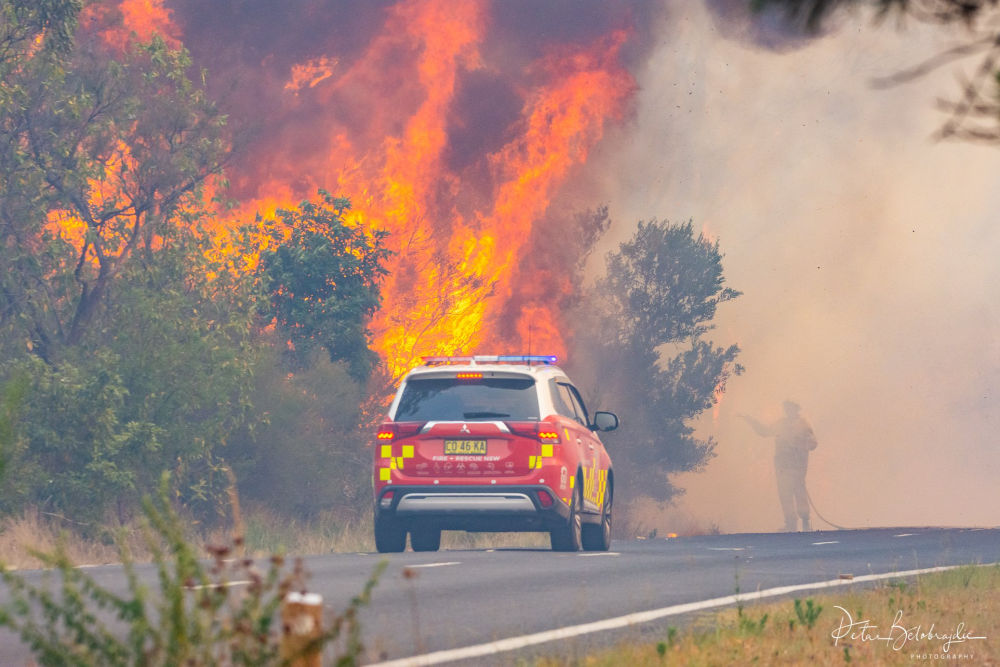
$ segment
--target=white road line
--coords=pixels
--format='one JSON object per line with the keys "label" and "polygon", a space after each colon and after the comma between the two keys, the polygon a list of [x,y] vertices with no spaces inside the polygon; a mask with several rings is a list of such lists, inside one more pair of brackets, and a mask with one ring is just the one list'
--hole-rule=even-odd
{"label": "white road line", "polygon": [[720,551],[743,551],[747,549],[744,547],[708,547],[707,550]]}
{"label": "white road line", "polygon": [[190,586],[185,586],[185,590],[192,590],[213,589],[221,587],[225,588],[244,585],[248,585],[252,583],[250,580],[239,580],[237,581],[226,582],[221,584],[213,584]]}
{"label": "white road line", "polygon": [[557,640],[575,637],[596,632],[631,626],[672,616],[732,605],[747,601],[755,601],[802,591],[840,587],[878,580],[913,576],[951,570],[961,566],[943,566],[938,567],[890,573],[858,576],[851,580],[840,579],[779,587],[756,592],[722,597],[630,614],[594,622],[560,628],[481,644],[429,653],[375,664],[369,667],[421,667],[497,654]]}
{"label": "white road line", "polygon": [[909,533],[902,533],[904,534],[899,534],[892,536],[897,538],[904,537],[912,536],[915,534]]}
{"label": "white road line", "polygon": [[411,569],[424,568],[431,568],[447,566],[456,565],[460,564],[460,562],[438,562],[434,563],[421,564],[409,565],[404,566]]}
{"label": "white road line", "polygon": [[618,556],[622,555],[618,552],[597,552],[595,553],[578,553],[577,555],[580,557],[588,557],[611,556]]}
{"label": "white road line", "polygon": [[815,542],[811,544],[818,546],[821,545],[839,544],[839,541],[821,541],[819,542]]}

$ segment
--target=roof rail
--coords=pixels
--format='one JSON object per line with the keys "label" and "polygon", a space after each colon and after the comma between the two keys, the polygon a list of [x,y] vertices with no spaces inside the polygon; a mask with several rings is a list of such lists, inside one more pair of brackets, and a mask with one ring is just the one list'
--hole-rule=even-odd
{"label": "roof rail", "polygon": [[422,361],[429,366],[438,365],[461,364],[475,365],[481,363],[513,363],[530,365],[534,363],[549,365],[555,364],[558,358],[554,355],[472,355],[470,356],[423,356]]}

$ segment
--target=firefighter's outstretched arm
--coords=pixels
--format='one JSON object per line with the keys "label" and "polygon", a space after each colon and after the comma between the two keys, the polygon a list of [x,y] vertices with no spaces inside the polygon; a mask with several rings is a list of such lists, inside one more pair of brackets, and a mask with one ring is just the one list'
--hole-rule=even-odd
{"label": "firefighter's outstretched arm", "polygon": [[765,437],[774,435],[773,429],[763,424],[749,415],[741,414],[740,415],[743,419],[748,422],[755,432],[760,436]]}

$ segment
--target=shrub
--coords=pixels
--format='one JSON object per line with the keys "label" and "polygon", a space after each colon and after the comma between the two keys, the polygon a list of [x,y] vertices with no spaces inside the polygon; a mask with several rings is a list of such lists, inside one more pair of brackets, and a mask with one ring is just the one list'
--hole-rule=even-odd
{"label": "shrub", "polygon": [[[144,500],[146,538],[153,556],[159,589],[154,596],[142,582],[126,547],[119,548],[128,587],[122,596],[104,587],[83,570],[75,568],[61,545],[51,553],[35,553],[57,578],[61,588],[55,593],[50,585],[33,585],[16,573],[5,570],[0,575],[10,591],[10,602],[0,608],[0,626],[10,627],[32,651],[40,664],[247,665],[281,664],[290,657],[281,653],[279,620],[281,603],[290,592],[304,591],[306,574],[299,560],[288,570],[284,557],[272,556],[262,571],[252,559],[232,558],[241,549],[242,539],[237,536],[229,546],[210,549],[211,558],[203,562],[185,538],[182,523],[168,501],[168,481],[164,475],[158,495]],[[340,641],[337,664],[355,664],[362,649],[356,611],[368,602],[384,566],[384,562],[377,567],[359,595],[313,639],[299,649],[303,654]],[[115,617],[111,624],[100,619],[101,613]]]}

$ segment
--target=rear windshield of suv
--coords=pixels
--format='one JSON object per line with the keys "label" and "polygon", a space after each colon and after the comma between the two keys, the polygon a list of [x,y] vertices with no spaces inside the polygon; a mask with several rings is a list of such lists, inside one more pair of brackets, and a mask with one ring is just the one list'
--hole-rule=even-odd
{"label": "rear windshield of suv", "polygon": [[539,409],[534,378],[487,378],[471,381],[452,378],[418,379],[407,380],[395,416],[395,421],[476,421],[507,420],[530,421],[539,420]]}

